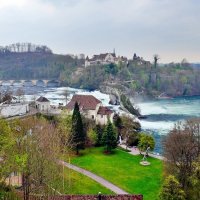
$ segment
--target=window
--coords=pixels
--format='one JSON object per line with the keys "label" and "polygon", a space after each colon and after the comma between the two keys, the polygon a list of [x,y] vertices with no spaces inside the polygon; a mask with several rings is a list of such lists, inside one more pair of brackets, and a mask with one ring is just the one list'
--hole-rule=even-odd
{"label": "window", "polygon": [[94,115],[92,115],[92,119],[94,119]]}
{"label": "window", "polygon": [[101,118],[103,118],[103,115],[101,115]]}

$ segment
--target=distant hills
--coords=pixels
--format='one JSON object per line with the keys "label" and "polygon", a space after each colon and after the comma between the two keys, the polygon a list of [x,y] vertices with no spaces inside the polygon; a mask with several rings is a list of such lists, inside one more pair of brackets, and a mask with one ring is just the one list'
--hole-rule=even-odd
{"label": "distant hills", "polygon": [[81,61],[68,55],[62,55],[54,54],[47,46],[43,46],[35,45],[28,43],[18,43],[14,44],[4,47],[0,47],[0,79],[13,79],[17,80],[22,79],[52,79],[52,78],[61,79],[62,72],[65,71],[68,75],[74,71],[76,66],[81,65]]}

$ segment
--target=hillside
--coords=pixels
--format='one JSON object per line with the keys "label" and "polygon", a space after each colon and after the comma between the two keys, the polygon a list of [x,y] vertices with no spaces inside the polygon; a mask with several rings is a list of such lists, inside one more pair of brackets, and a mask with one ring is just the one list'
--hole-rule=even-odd
{"label": "hillside", "polygon": [[52,52],[48,47],[44,46],[37,46],[29,43],[17,44],[13,44],[6,47],[0,47],[0,79],[38,79],[42,78],[49,79],[62,79],[63,72],[67,73],[65,77],[70,75],[74,71],[76,66],[81,65],[81,61],[73,58],[69,56],[54,54]]}
{"label": "hillside", "polygon": [[113,64],[101,66],[100,65],[94,66],[90,66],[82,70],[82,73],[80,73],[73,78],[70,83],[72,86],[90,89],[94,89],[101,88],[102,91],[109,93],[115,93],[120,91],[127,94],[131,96],[162,97],[160,98],[189,95],[188,96],[196,95],[200,95],[200,81],[199,77],[200,73],[200,68],[194,68],[187,64],[182,65],[178,63],[176,64],[170,64],[162,66],[146,65],[145,64],[141,65],[133,61],[129,61],[129,65],[123,64],[115,65]]}
{"label": "hillside", "polygon": [[13,79],[17,80],[22,79],[59,79],[62,83],[63,86],[69,86],[79,88],[83,88],[91,90],[100,89],[104,92],[115,94],[124,93],[130,96],[162,97],[185,96],[200,95],[200,81],[199,77],[200,73],[200,68],[186,63],[173,63],[164,65],[154,64],[136,59],[129,59],[128,64],[124,62],[120,62],[117,64],[112,64],[102,65],[100,64],[84,67],[84,59],[73,58],[72,56],[54,54],[47,46],[38,46],[24,43],[20,46],[19,44],[9,46],[4,48],[0,47],[0,79],[6,80],[7,79]]}

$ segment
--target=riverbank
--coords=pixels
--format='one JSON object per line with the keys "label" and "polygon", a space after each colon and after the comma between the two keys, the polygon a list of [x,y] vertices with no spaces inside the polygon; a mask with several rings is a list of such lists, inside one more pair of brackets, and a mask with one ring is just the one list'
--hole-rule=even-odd
{"label": "riverbank", "polygon": [[[147,118],[138,120],[142,126],[142,130],[154,136],[156,143],[155,149],[155,153],[162,154],[162,141],[165,136],[173,129],[175,122],[185,120],[195,117],[200,117],[200,112],[199,108],[200,104],[200,96],[193,96],[191,97],[178,97],[171,99],[160,99],[144,101],[138,99],[135,103],[140,110],[142,115],[148,116]],[[109,103],[110,99],[108,94],[105,94],[99,91],[89,91],[81,89],[65,87],[40,87],[34,86],[36,87],[24,87],[25,94],[24,97],[27,101],[31,101],[41,96],[44,96],[50,100],[52,106],[58,107],[59,103],[65,105],[71,99],[74,94],[90,94],[94,96],[100,100],[104,105],[109,107],[117,113],[127,113],[120,109],[120,105],[110,105]],[[14,86],[12,88],[15,92],[20,86]]]}

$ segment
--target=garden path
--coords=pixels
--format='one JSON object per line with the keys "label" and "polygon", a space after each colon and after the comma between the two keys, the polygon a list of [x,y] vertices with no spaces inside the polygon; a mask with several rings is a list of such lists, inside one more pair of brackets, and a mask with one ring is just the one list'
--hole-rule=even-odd
{"label": "garden path", "polygon": [[71,169],[87,176],[99,183],[105,187],[109,189],[115,193],[118,194],[128,194],[128,193],[115,185],[101,177],[91,172],[84,169],[71,164],[63,161],[59,161],[60,164]]}

